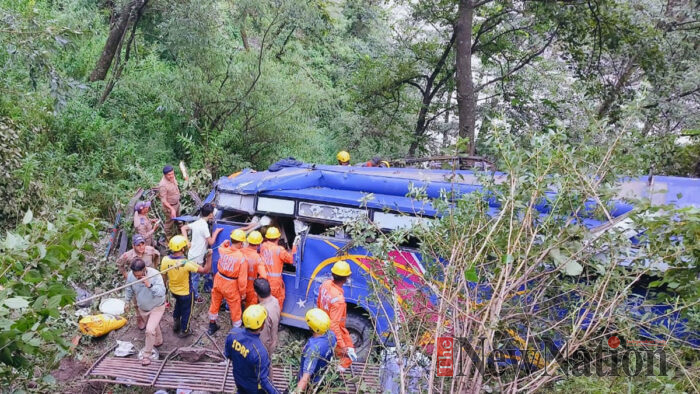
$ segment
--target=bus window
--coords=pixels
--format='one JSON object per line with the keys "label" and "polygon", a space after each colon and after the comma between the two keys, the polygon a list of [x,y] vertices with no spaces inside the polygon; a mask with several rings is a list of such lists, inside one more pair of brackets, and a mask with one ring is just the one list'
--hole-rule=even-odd
{"label": "bus window", "polygon": [[220,219],[217,221],[223,222],[227,222],[231,223],[242,224],[246,223],[250,221],[250,215],[234,211],[227,210],[223,210]]}
{"label": "bus window", "polygon": [[333,224],[318,223],[310,222],[309,225],[310,225],[309,234],[314,235],[320,235],[329,237],[340,238],[344,239],[347,238],[341,226]]}

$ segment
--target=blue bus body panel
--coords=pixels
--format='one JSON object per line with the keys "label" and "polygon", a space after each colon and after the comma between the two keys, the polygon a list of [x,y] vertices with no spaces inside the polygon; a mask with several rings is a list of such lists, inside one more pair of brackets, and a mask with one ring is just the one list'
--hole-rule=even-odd
{"label": "blue bus body panel", "polygon": [[[417,188],[430,200],[447,195],[453,200],[461,195],[481,190],[479,183],[480,175],[470,171],[460,171],[350,167],[302,164],[274,171],[243,171],[236,177],[218,179],[216,189],[207,197],[207,201],[213,201],[218,193],[230,193],[281,198],[380,210],[386,210],[435,217],[441,214],[428,202],[423,202],[406,196]],[[424,294],[435,303],[435,296],[427,292],[422,276],[425,271],[420,256],[413,252],[397,251],[395,266],[401,266],[402,284],[385,283],[383,275],[363,248],[344,249],[348,240],[306,234],[295,256],[296,272],[283,272],[286,295],[281,323],[307,329],[304,319],[305,312],[315,306],[321,282],[331,277],[330,270],[333,263],[342,258],[350,263],[353,274],[344,288],[347,302],[366,311],[374,319],[378,334],[385,334],[395,316],[394,301],[410,294]],[[621,199],[608,208],[613,218],[625,214],[633,209],[632,200],[639,198],[650,198],[654,204],[673,204],[679,207],[700,207],[700,180],[675,177],[656,176],[650,186],[648,177],[623,178],[620,190]],[[672,335],[695,347],[700,346],[697,333],[685,331],[685,321],[677,313],[647,322],[651,325],[667,328]],[[568,313],[578,297],[573,293],[555,304],[561,304],[551,309],[552,317],[555,321]],[[585,211],[578,214],[577,220],[590,229],[606,222],[589,215],[597,203],[588,200]],[[668,306],[647,307],[630,303],[628,311],[641,319],[643,312],[650,312],[660,317],[668,311]],[[241,225],[218,221],[214,226],[225,228],[216,240],[215,246],[229,238],[231,231]],[[479,302],[490,298],[492,291],[487,285],[472,284]],[[545,199],[535,204],[544,219],[549,213],[549,202]],[[384,289],[382,297],[388,294],[395,299],[380,299],[370,296],[372,287]],[[490,215],[497,215],[500,207],[496,198],[488,198]],[[578,310],[585,328],[590,323],[585,305]],[[527,302],[528,295],[514,296],[514,302]],[[487,176],[506,177],[500,173],[492,173]],[[213,262],[217,262],[219,255],[215,250]],[[652,335],[642,328],[641,335]],[[547,198],[555,197],[554,192],[549,192]]]}
{"label": "blue bus body panel", "polygon": [[333,263],[343,258],[350,263],[353,274],[343,288],[347,304],[356,305],[367,311],[376,323],[379,335],[388,329],[388,319],[393,317],[393,311],[389,305],[388,310],[392,315],[388,317],[380,313],[381,309],[370,299],[368,290],[371,286],[368,282],[369,273],[367,265],[363,262],[369,254],[363,248],[352,248],[348,250],[348,254],[337,254],[338,250],[347,244],[347,240],[310,235],[306,237],[304,244],[303,259],[297,266],[296,274],[300,278],[298,287],[295,283],[295,275],[288,274],[284,275],[286,296],[282,312],[282,323],[303,328],[308,328],[305,322],[304,317],[307,311],[315,307],[320,287],[323,282],[331,278],[331,270]]}

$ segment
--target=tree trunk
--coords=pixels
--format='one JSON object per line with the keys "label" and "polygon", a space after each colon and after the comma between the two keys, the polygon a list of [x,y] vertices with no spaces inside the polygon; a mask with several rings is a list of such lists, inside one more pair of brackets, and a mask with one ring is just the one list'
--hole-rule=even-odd
{"label": "tree trunk", "polygon": [[414,137],[409,149],[409,156],[413,157],[420,141],[430,123],[434,118],[427,120],[427,115],[434,97],[450,77],[451,73],[438,80],[438,77],[444,68],[457,36],[453,33],[450,40],[444,49],[441,56],[431,74],[427,77],[425,89],[421,89],[422,97],[421,107],[414,131]]}
{"label": "tree trunk", "polygon": [[472,28],[474,13],[474,0],[459,0],[458,19],[455,26],[456,42],[456,77],[457,99],[459,122],[459,137],[469,139],[469,147],[468,152],[471,156],[475,154],[476,99],[472,77],[472,62],[471,58],[472,38]]}
{"label": "tree trunk", "polygon": [[119,79],[124,68],[129,59],[132,46],[134,43],[135,36],[138,23],[142,16],[146,4],[149,0],[140,0],[143,2],[134,9],[135,13],[131,15],[129,19],[134,21],[130,22],[131,26],[131,34],[127,43],[125,56],[123,61],[121,61],[121,55],[124,39],[121,40],[115,52],[116,54],[116,60],[114,60],[114,71],[109,81],[104,88],[103,93],[98,102],[98,106],[101,106],[110,94],[116,83]]}
{"label": "tree trunk", "polygon": [[414,131],[414,137],[409,148],[408,155],[410,157],[414,157],[417,148],[422,137],[425,132],[426,126],[426,119],[429,107],[432,100],[432,95],[430,94],[432,89],[432,81],[429,80],[428,84],[424,93],[421,106],[416,124]]}
{"label": "tree trunk", "polygon": [[134,0],[126,4],[115,18],[116,22],[111,26],[109,34],[100,57],[99,58],[94,69],[89,77],[89,81],[104,80],[115,56],[116,52],[124,38],[133,9],[138,0]]}
{"label": "tree trunk", "polygon": [[449,143],[449,132],[450,112],[449,108],[451,103],[453,93],[452,89],[448,92],[446,105],[448,109],[445,111],[444,124],[443,136],[442,145],[442,150],[444,150],[448,147]]}
{"label": "tree trunk", "polygon": [[622,91],[627,85],[629,79],[633,74],[636,69],[635,61],[637,57],[633,56],[631,58],[627,59],[617,80],[600,105],[597,112],[598,119],[601,119],[608,115],[610,110]]}
{"label": "tree trunk", "polygon": [[240,32],[243,45],[246,52],[248,52],[250,48],[249,42],[248,41],[248,37],[245,29],[245,25],[248,13],[247,8],[243,13],[241,23]]}

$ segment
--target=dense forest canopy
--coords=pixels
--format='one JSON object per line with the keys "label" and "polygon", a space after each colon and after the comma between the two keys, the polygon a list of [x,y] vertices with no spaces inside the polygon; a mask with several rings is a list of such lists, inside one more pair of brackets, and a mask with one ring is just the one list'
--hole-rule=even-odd
{"label": "dense forest canopy", "polygon": [[375,155],[393,158],[465,151],[489,157],[491,151],[484,138],[497,130],[526,138],[533,134],[553,131],[575,144],[602,146],[620,137],[632,173],[693,175],[697,161],[698,95],[697,7],[685,0],[627,2],[610,0],[533,2],[507,1],[221,1],[99,0],[30,1],[1,1],[1,75],[4,185],[10,204],[3,208],[4,219],[17,218],[29,202],[51,201],[56,191],[74,187],[85,194],[90,204],[104,210],[120,195],[114,185],[153,180],[161,163],[183,159],[193,168],[204,168],[215,177],[248,166],[263,167],[281,157],[293,156],[306,161],[332,163],[335,151],[347,149],[358,163]]}
{"label": "dense forest canopy", "polygon": [[[75,274],[71,264],[82,264],[104,221],[112,221],[117,205],[126,203],[136,188],[154,186],[164,164],[186,163],[193,177],[182,188],[202,193],[209,191],[213,179],[247,168],[263,169],[284,156],[308,162],[334,164],[337,151],[347,150],[356,164],[377,156],[387,159],[459,154],[482,156],[526,185],[511,197],[513,206],[526,200],[527,187],[548,177],[564,183],[573,202],[589,194],[581,183],[585,174],[596,177],[596,187],[624,175],[660,175],[700,177],[700,8],[693,0],[506,0],[0,0],[0,230],[1,246],[9,272],[0,289],[3,294],[40,295],[32,316],[12,321],[12,331],[0,331],[0,355],[13,360],[11,350],[39,357],[46,343],[57,360],[66,353],[59,326],[44,322],[59,318],[56,307],[72,303],[71,289],[43,283],[42,274],[66,279]],[[696,252],[677,245],[678,229],[664,221],[658,248],[671,255]],[[691,300],[697,300],[697,267],[694,273],[664,278]],[[513,255],[522,252],[504,229],[500,239],[484,242],[496,255],[509,247]],[[476,225],[490,226],[489,218],[462,206]],[[9,310],[0,304],[0,326],[10,328]],[[461,234],[445,228],[446,239],[459,243]],[[26,331],[26,343],[13,345],[12,338]],[[52,260],[43,269],[30,265],[43,258]],[[17,368],[28,367],[25,358],[15,358]],[[692,239],[696,227],[689,226],[684,238]],[[463,267],[476,277],[475,266]]]}

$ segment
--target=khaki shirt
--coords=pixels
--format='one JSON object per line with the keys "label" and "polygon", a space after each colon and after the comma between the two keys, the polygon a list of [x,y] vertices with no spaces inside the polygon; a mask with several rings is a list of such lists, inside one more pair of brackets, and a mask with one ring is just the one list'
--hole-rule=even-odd
{"label": "khaki shirt", "polygon": [[134,249],[128,251],[121,255],[117,261],[117,266],[123,268],[128,272],[130,271],[130,266],[133,261],[137,258],[141,258],[145,263],[147,267],[158,268],[154,266],[154,262],[161,256],[158,250],[151,246],[146,246],[143,256],[139,256]]}
{"label": "khaki shirt", "polygon": [[150,219],[146,216],[141,215],[136,212],[134,215],[134,226],[137,233],[143,236],[145,240],[147,245],[153,245],[153,241],[152,237],[154,232],[152,223]]}
{"label": "khaki shirt", "polygon": [[259,300],[259,304],[265,307],[268,314],[263,328],[259,336],[261,341],[268,352],[270,359],[278,344],[278,333],[280,317],[280,309],[278,300],[274,297],[270,295],[267,298]]}
{"label": "khaki shirt", "polygon": [[176,182],[172,182],[168,181],[164,175],[158,184],[159,192],[159,196],[161,201],[165,201],[172,205],[178,204],[180,199],[180,193],[179,188]]}

